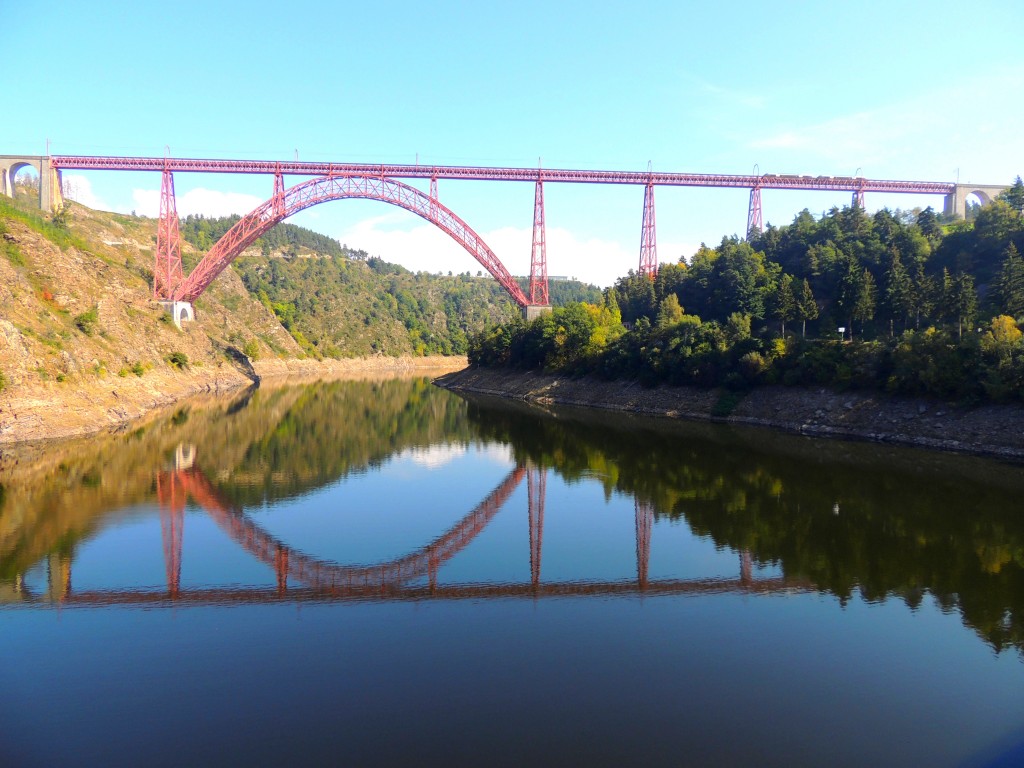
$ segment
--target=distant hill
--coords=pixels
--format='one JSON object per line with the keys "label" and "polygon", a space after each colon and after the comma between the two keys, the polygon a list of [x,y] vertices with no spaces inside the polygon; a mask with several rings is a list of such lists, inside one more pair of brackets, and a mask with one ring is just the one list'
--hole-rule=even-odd
{"label": "distant hill", "polygon": [[[266,233],[233,266],[250,292],[271,310],[308,355],[333,358],[381,354],[387,355],[466,354],[469,336],[490,325],[511,320],[519,311],[505,291],[485,273],[444,276],[412,272],[300,226],[282,223]],[[182,237],[199,251],[205,251],[240,219],[236,216],[209,218],[189,215],[181,222]],[[550,299],[555,306],[575,301],[600,301],[601,290],[572,279],[550,282]],[[191,264],[200,257],[198,252],[185,260]],[[528,279],[518,279],[525,291]]]}

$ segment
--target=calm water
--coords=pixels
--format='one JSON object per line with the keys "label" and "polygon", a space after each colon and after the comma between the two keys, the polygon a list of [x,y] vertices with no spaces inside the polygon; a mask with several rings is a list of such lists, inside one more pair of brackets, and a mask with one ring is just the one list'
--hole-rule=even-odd
{"label": "calm water", "polygon": [[0,464],[0,765],[295,765],[1017,765],[1024,761],[1024,468],[984,460],[564,410],[546,412],[484,399],[465,400],[417,379],[264,389],[225,400],[197,401],[130,431],[66,445],[5,451]]}

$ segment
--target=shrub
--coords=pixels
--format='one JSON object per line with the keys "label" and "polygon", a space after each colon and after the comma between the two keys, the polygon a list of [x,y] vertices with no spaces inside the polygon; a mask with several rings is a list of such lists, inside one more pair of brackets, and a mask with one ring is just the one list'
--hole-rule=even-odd
{"label": "shrub", "polygon": [[179,369],[187,369],[189,366],[189,362],[186,354],[179,351],[174,351],[169,355],[168,360],[171,365]]}
{"label": "shrub", "polygon": [[260,350],[258,341],[255,339],[250,339],[244,346],[242,351],[250,360],[258,360],[260,355]]}
{"label": "shrub", "polygon": [[95,333],[96,326],[98,321],[98,307],[93,307],[88,310],[76,316],[73,321],[75,326],[86,335],[91,336]]}

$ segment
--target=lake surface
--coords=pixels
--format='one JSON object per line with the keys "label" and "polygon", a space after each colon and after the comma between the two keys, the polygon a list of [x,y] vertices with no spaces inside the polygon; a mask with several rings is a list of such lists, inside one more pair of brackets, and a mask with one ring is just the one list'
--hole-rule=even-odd
{"label": "lake surface", "polygon": [[191,402],[118,434],[47,447],[21,447],[0,452],[0,765],[779,765],[1018,766],[1024,758],[1024,468],[986,460],[729,428],[462,398],[419,379],[337,382],[267,389]]}

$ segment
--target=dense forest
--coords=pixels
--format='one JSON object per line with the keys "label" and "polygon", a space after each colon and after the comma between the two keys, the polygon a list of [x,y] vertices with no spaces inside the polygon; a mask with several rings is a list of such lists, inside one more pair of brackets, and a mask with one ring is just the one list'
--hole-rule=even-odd
{"label": "dense forest", "polygon": [[[469,336],[484,328],[511,320],[519,311],[506,292],[485,272],[439,275],[411,271],[343,245],[336,240],[295,225],[279,224],[254,243],[257,250],[233,262],[247,289],[270,309],[309,356],[340,358],[375,354],[454,355],[467,353]],[[181,222],[182,237],[200,251],[207,249],[239,220],[237,216],[214,218],[188,216]],[[552,281],[550,291],[552,304],[558,305],[582,301],[601,301],[600,289],[575,281]]]}
{"label": "dense forest", "polygon": [[[301,249],[322,255],[333,256],[345,255],[345,248],[335,239],[293,224],[281,223],[271,229],[254,243],[264,256],[276,252],[294,256],[299,255]],[[180,229],[181,237],[201,251],[206,251],[242,218],[237,215],[207,218],[201,215],[190,215],[181,220]]]}
{"label": "dense forest", "polygon": [[644,382],[741,387],[762,383],[809,384],[882,389],[898,393],[963,399],[1024,400],[1024,337],[1018,325],[1024,318],[1024,184],[1018,176],[1015,184],[968,221],[946,221],[930,208],[912,212],[882,210],[868,216],[860,207],[834,208],[817,219],[804,209],[789,226],[770,227],[743,240],[728,236],[715,248],[702,246],[691,260],[662,266],[654,280],[632,273],[617,281],[597,304],[573,303],[529,324],[517,319],[477,334],[470,344],[470,363],[637,379]]}

